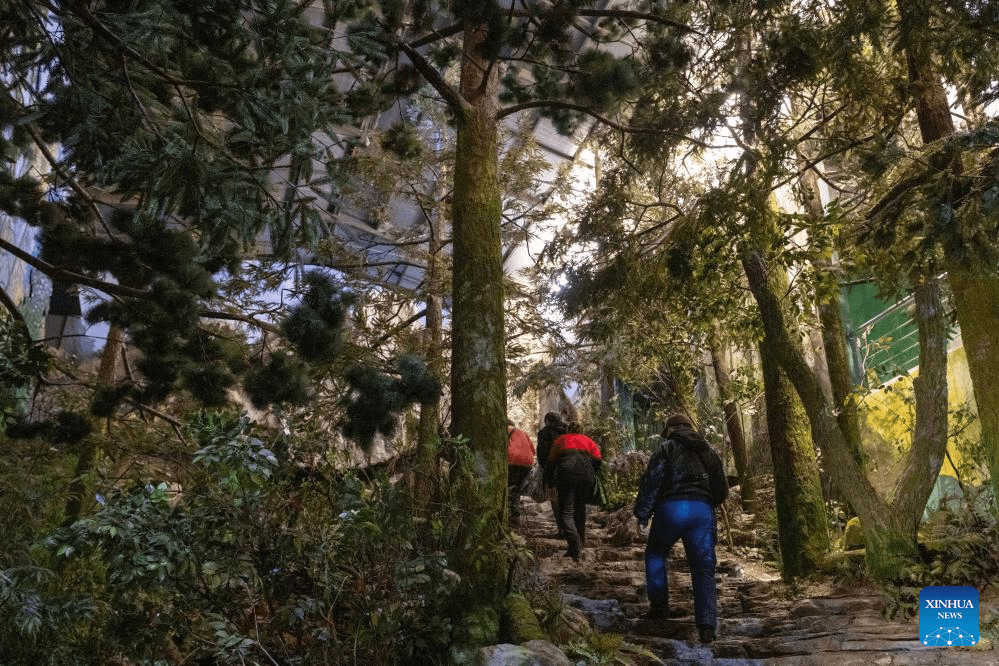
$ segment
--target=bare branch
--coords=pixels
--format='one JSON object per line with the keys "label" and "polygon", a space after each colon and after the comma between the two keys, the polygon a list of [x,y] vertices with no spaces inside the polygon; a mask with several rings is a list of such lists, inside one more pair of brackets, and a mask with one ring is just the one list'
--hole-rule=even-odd
{"label": "bare branch", "polygon": [[556,99],[547,100],[535,100],[506,107],[498,112],[497,117],[502,118],[526,110],[534,108],[558,108],[577,111],[585,114],[595,119],[599,122],[621,132],[633,134],[657,134],[681,137],[687,141],[707,149],[708,144],[692,137],[681,135],[671,131],[645,127],[629,127],[616,122],[583,105]]}
{"label": "bare branch", "polygon": [[444,99],[454,112],[461,114],[467,114],[470,108],[467,102],[456,89],[447,82],[436,68],[420,53],[411,45],[393,36],[394,45],[407,55],[413,65],[427,81]]}

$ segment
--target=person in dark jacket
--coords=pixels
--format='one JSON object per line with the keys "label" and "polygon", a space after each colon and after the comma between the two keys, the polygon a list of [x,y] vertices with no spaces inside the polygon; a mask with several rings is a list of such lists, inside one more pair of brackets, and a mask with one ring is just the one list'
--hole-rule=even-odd
{"label": "person in dark jacket", "polygon": [[551,497],[551,506],[557,529],[556,534],[550,535],[554,538],[562,539],[566,538],[566,532],[559,513],[557,495],[554,488],[553,473],[546,473],[546,468],[548,463],[551,446],[557,437],[566,434],[568,426],[557,412],[547,412],[544,418],[544,426],[537,432],[537,457],[538,463],[542,470],[544,481]]}
{"label": "person in dark jacket", "polygon": [[641,533],[652,518],[645,551],[646,584],[650,605],[647,619],[661,619],[669,616],[668,597],[668,562],[672,548],[678,539],[682,541],[690,570],[694,597],[695,621],[701,642],[708,643],[715,639],[717,622],[717,593],[714,580],[716,565],[716,521],[714,509],[725,498],[712,493],[710,479],[725,475],[720,458],[701,435],[694,430],[691,420],[683,414],[675,414],[667,420],[662,442],[651,458],[641,481],[634,511]]}
{"label": "person in dark jacket", "polygon": [[586,506],[592,495],[596,480],[596,474],[602,461],[601,453],[597,445],[593,440],[579,432],[579,427],[575,424],[570,424],[567,433],[556,438],[551,447],[546,471],[552,470],[558,497],[558,510],[568,547],[565,555],[579,561],[585,541]]}

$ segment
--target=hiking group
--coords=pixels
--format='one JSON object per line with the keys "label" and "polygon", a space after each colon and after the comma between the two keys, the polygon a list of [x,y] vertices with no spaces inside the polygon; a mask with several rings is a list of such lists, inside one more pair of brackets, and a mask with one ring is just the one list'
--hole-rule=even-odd
{"label": "hiking group", "polygon": [[[639,533],[644,535],[649,524],[644,555],[647,593],[650,605],[645,617],[652,620],[670,618],[668,576],[668,564],[672,548],[678,540],[682,542],[691,573],[696,627],[701,643],[710,643],[716,638],[717,618],[717,592],[715,584],[717,525],[715,511],[728,495],[728,484],[720,457],[695,428],[690,418],[683,414],[674,414],[667,419],[660,442],[651,457],[640,482],[634,511]],[[545,414],[543,428],[537,432],[537,451],[528,436],[508,420],[509,491],[511,520],[520,514],[520,497],[531,474],[541,477],[531,480],[547,489],[545,493],[529,493],[539,502],[549,498],[558,532],[551,537],[565,539],[568,545],[565,555],[578,562],[585,543],[586,506],[592,500],[602,459],[599,445],[580,431],[577,424],[565,422],[557,412]],[[533,464],[536,452],[537,466]]]}

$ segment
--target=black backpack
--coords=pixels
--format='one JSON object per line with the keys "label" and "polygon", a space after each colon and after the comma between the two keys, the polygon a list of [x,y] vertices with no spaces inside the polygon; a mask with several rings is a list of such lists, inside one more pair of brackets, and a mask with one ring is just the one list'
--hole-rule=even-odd
{"label": "black backpack", "polygon": [[670,483],[662,486],[669,494],[682,493],[701,494],[710,499],[715,508],[724,502],[728,495],[729,487],[720,458],[711,448],[706,446],[701,450],[695,449],[693,444],[675,439],[669,439],[661,445],[663,453],[669,464],[671,472]]}

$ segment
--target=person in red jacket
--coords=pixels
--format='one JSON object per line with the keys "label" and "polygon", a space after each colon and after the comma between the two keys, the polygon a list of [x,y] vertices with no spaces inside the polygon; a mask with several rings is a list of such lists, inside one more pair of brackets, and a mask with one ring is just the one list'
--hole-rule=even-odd
{"label": "person in red jacket", "polygon": [[511,520],[517,519],[520,514],[520,487],[531,470],[535,459],[535,446],[527,434],[516,428],[516,424],[509,418],[507,422],[508,432],[508,492]]}
{"label": "person in red jacket", "polygon": [[578,424],[571,423],[567,433],[556,438],[549,453],[549,460],[544,473],[549,476],[557,490],[559,512],[568,546],[565,555],[578,562],[585,543],[586,506],[593,494],[597,472],[602,462],[600,449],[592,439],[580,433]]}

